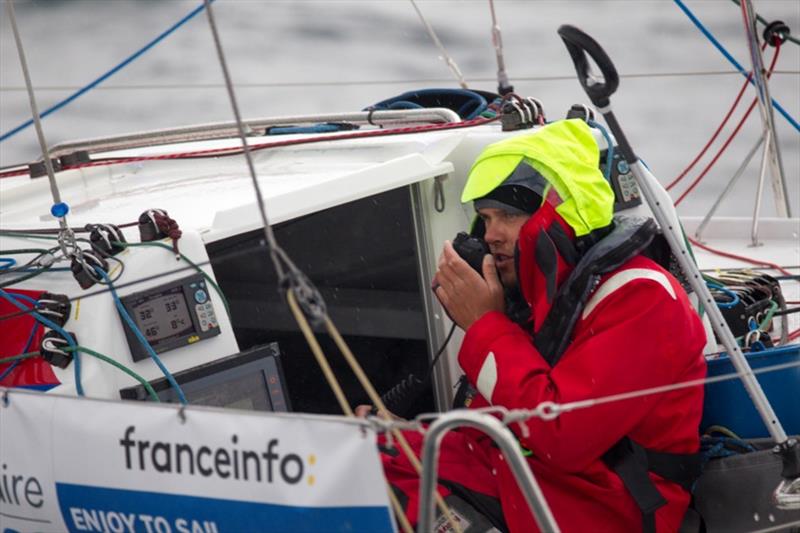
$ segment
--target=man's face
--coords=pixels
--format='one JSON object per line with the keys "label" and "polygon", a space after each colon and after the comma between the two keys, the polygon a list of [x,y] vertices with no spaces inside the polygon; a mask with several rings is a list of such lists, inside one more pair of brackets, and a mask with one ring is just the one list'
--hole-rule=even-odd
{"label": "man's face", "polygon": [[517,279],[514,261],[514,250],[521,229],[530,217],[530,214],[512,214],[505,210],[497,208],[482,208],[478,210],[478,214],[485,224],[486,230],[484,238],[488,245],[493,256],[501,280],[506,288],[516,287]]}

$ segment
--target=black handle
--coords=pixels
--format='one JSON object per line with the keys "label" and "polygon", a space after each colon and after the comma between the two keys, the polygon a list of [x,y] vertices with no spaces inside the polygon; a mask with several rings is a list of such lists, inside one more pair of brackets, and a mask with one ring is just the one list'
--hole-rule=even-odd
{"label": "black handle", "polygon": [[[591,37],[576,27],[569,25],[563,25],[558,28],[558,33],[564,42],[575,66],[579,81],[593,104],[599,108],[603,108],[609,106],[609,98],[617,89],[619,82],[619,76],[611,60],[599,44]],[[586,54],[596,63],[605,81],[601,82],[590,75],[590,66]]]}

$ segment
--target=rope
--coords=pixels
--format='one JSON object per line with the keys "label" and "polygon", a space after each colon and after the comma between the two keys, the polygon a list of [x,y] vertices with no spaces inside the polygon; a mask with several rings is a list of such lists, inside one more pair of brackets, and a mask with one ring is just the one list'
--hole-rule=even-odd
{"label": "rope", "polygon": [[[704,35],[743,76],[747,77],[748,73],[719,42],[707,28],[702,23],[688,8],[681,0],[673,0],[678,6]],[[785,109],[773,98],[772,101],[773,105],[796,130],[800,133],[800,125],[795,119],[791,117]],[[750,83],[754,83],[751,79]]]}
{"label": "rope", "polygon": [[0,364],[5,364],[10,362],[19,361],[35,357],[40,355],[40,351],[35,351],[31,352],[27,352],[18,355],[0,358]]}
{"label": "rope", "polygon": [[[747,79],[743,84],[733,103],[727,113],[718,127],[706,144],[688,166],[683,170],[679,176],[666,186],[667,191],[671,190],[674,186],[682,180],[700,159],[704,156],[708,149],[718,136],[736,109],[748,86],[752,77],[752,72],[750,72]],[[762,52],[767,47],[766,42],[762,47]]]}
{"label": "rope", "polygon": [[[367,394],[371,402],[378,408],[379,416],[387,420],[391,418],[389,412],[347,344],[342,337],[330,318],[325,316],[325,324],[327,330]],[[398,430],[393,430],[393,436],[400,446],[405,455],[411,463],[418,475],[421,475],[422,468],[421,464],[402,433]],[[461,532],[460,525],[437,491],[436,494],[436,505],[449,522],[455,532]]]}
{"label": "rope", "polygon": [[79,345],[74,347],[68,347],[64,348],[64,351],[69,352],[74,352],[78,351],[90,355],[115,367],[121,370],[139,382],[145,388],[153,402],[159,402],[161,401],[149,382],[128,367],[109,357],[85,347]]}
{"label": "rope", "polygon": [[696,246],[713,254],[749,263],[754,265],[766,267],[776,270],[786,275],[790,275],[790,272],[775,263],[754,259],[726,252],[712,248],[700,242],[688,237],[693,246]]}
{"label": "rope", "polygon": [[[716,163],[721,156],[726,150],[730,144],[737,135],[744,124],[749,117],[758,102],[758,97],[754,98],[744,115],[728,138],[711,161],[683,193],[679,197],[674,203],[676,207],[684,200],[686,196],[692,192],[699,183]],[[780,49],[780,44],[777,44],[770,67],[767,73],[769,79],[771,71],[775,64],[779,55]]]}
{"label": "rope", "polygon": [[[343,413],[350,418],[355,416],[345,396],[343,391],[305,317],[302,312],[297,302],[293,291],[289,290],[287,293],[287,302],[293,315],[305,338],[324,376],[335,396]],[[400,521],[404,531],[408,532],[413,530],[400,504],[391,488],[387,486],[387,492],[390,496],[391,502],[396,515]]]}
{"label": "rope", "polygon": [[[56,181],[52,162],[48,155],[48,149],[41,123],[41,119],[38,108],[19,30],[17,26],[13,0],[8,0],[5,5],[12,28],[25,83],[34,124],[44,164],[53,201],[51,212],[53,216],[57,218],[60,229],[58,242],[62,252],[66,258],[75,253],[76,247],[74,235],[68,225],[66,215],[69,209],[67,205],[62,202],[59,190]],[[77,252],[79,261],[81,252]]]}
{"label": "rope", "polygon": [[[92,89],[124,68],[164,39],[204,9],[204,5],[200,5],[140,49],[96,79],[69,96],[45,110],[40,116],[44,118],[54,112],[69,104],[76,99]],[[0,142],[9,138],[33,124],[33,120],[29,120],[6,132],[0,136]]]}
{"label": "rope", "polygon": [[[312,330],[298,303],[292,290],[287,290],[287,299],[290,309],[327,381],[338,401],[343,413],[351,418],[355,416]],[[377,394],[350,351],[348,346],[339,335],[329,318],[326,315],[326,324],[330,332],[335,331],[335,335],[331,333],[337,345],[356,374],[370,397],[375,394],[379,403],[383,406]],[[405,531],[412,531],[411,526],[399,502],[390,487],[388,489],[395,512]],[[421,471],[421,465],[405,439],[399,431],[395,430],[394,436],[400,442],[404,443],[403,450],[409,461],[414,465],[418,473]],[[450,512],[446,509],[442,509],[446,516]],[[389,417],[384,407],[383,416]],[[445,505],[442,500],[441,505]]]}
{"label": "rope", "polygon": [[410,0],[421,21],[425,27],[429,35],[439,50],[443,58],[453,74],[456,78],[461,88],[468,89],[467,84],[459,68],[437,36],[433,28],[428,22],[414,0]]}
{"label": "rope", "polygon": [[179,228],[178,223],[164,212],[154,210],[152,213],[153,218],[159,231],[172,239],[172,249],[176,256],[182,256],[178,248],[178,240],[182,236],[182,232]]}
{"label": "rope", "polygon": [[[203,276],[207,283],[211,285],[222,301],[231,324],[233,321],[228,301],[220,288],[213,278],[206,273],[199,265],[195,263],[182,253],[178,253],[180,259],[187,263],[198,273]],[[112,241],[113,245],[125,248],[130,247],[158,247],[167,250],[173,250],[173,248],[161,242],[155,242],[131,243],[116,241]],[[171,272],[165,275],[173,274]],[[205,263],[210,264],[210,261]]]}
{"label": "rope", "polygon": [[[315,303],[309,301],[316,296],[316,290],[307,283],[304,276],[279,246],[267,218],[266,209],[260,189],[238,106],[232,82],[228,70],[220,38],[218,33],[210,0],[204,0],[209,24],[235,118],[244,153],[254,188],[263,225],[263,229],[280,285],[288,283],[287,300],[293,314],[317,360],[343,411],[348,416],[353,417],[354,415],[312,331],[306,318],[296,300],[295,291],[302,291],[305,305],[311,306]],[[398,517],[404,514],[396,498],[389,497]],[[313,309],[320,313],[330,322],[323,303]],[[460,533],[460,529],[455,521],[448,518],[454,530]],[[289,268],[289,274],[284,274],[280,260]],[[406,531],[410,531],[410,525],[407,521],[402,525]],[[444,514],[449,517],[448,508],[442,507]],[[387,486],[387,492],[392,493],[391,488]],[[311,312],[306,307],[305,312]]]}
{"label": "rope", "polygon": [[[800,40],[788,33],[784,35],[784,39],[794,43],[800,45]],[[770,23],[766,19],[757,13],[756,14],[756,20],[762,24],[766,26]],[[739,7],[741,4],[740,0],[730,0]]]}
{"label": "rope", "polygon": [[[265,149],[333,141],[386,136],[411,134],[425,132],[465,128],[483,125],[496,121],[500,116],[486,118],[482,117],[466,121],[454,123],[420,125],[389,129],[381,129],[335,134],[327,134],[313,137],[281,140],[252,145],[247,148],[252,152]],[[136,162],[181,159],[188,159],[201,156],[225,156],[242,155],[243,149],[239,147],[208,149],[153,156],[147,156],[111,159],[65,167],[61,170],[66,170],[122,164],[127,164]],[[22,170],[5,172],[0,173],[0,179],[10,177],[27,174],[27,168]]]}
{"label": "rope", "polygon": [[[350,87],[400,85],[409,85],[416,86],[449,83],[451,78],[421,78],[417,79],[373,80],[340,81],[336,80],[316,81],[310,80],[304,81],[237,83],[237,89],[292,88],[327,87]],[[214,83],[197,83],[193,84],[177,83],[125,84],[95,87],[95,91],[181,90],[203,90],[224,88],[224,84]],[[619,74],[620,79],[675,77],[710,77],[740,75],[736,70],[718,71],[681,71]],[[535,76],[514,76],[517,81],[524,82],[575,81],[575,74],[569,75]],[[66,85],[46,85],[37,87],[38,92],[46,91],[59,92],[76,90],[78,86]],[[469,83],[488,83],[496,81],[496,78],[486,77],[470,77]],[[26,89],[21,86],[0,86],[0,92],[20,92]],[[774,75],[800,75],[800,70],[776,70]]]}
{"label": "rope", "polygon": [[[30,302],[31,298],[25,295],[9,293],[0,288],[0,296],[19,309],[31,315],[39,322],[60,334],[66,340],[70,347],[77,346],[74,338],[65,330],[47,318],[36,312],[36,300],[33,300],[33,308],[27,308],[17,300],[20,299],[25,300]],[[73,365],[76,393],[80,396],[84,396],[84,393],[81,380],[81,361],[78,353],[73,356]]]}
{"label": "rope", "polygon": [[[119,298],[111,279],[108,276],[101,268],[95,267],[95,271],[104,281],[111,293],[115,305],[119,313],[137,339],[146,350],[150,358],[156,365],[174,390],[178,398],[179,402],[183,405],[187,405],[188,402],[180,386],[171,373],[163,363],[148,341],[130,316]],[[74,347],[74,343],[70,346]]]}

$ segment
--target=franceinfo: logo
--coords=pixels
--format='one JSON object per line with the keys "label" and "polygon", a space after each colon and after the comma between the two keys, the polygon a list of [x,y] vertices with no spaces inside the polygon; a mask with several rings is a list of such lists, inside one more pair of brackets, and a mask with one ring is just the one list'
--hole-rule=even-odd
{"label": "franceinfo: logo", "polygon": [[[231,446],[215,448],[203,445],[154,440],[139,439],[134,436],[137,428],[133,425],[129,425],[119,443],[124,450],[125,469],[185,475],[199,475],[205,477],[272,483],[279,480],[287,484],[296,484],[302,479],[306,469],[306,464],[300,456],[294,453],[281,453],[279,438],[269,439],[262,450],[245,449],[238,447],[238,437],[235,433],[231,437]],[[309,484],[313,483],[313,476],[309,476]]]}

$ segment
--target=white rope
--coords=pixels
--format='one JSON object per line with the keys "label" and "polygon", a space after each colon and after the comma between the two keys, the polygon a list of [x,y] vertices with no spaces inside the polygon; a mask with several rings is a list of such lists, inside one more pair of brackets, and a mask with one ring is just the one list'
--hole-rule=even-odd
{"label": "white rope", "polygon": [[456,63],[448,53],[439,39],[431,25],[428,22],[414,0],[410,0],[420,19],[427,29],[429,35],[439,50],[443,59],[453,73],[462,89],[467,89],[468,87],[460,70]]}
{"label": "white rope", "polygon": [[[563,413],[585,409],[605,404],[633,399],[654,394],[661,394],[682,389],[738,379],[747,374],[758,375],[800,367],[800,361],[778,364],[753,370],[748,373],[731,373],[710,377],[686,381],[590,399],[560,404],[555,402],[549,401],[542,402],[532,409],[508,409],[502,406],[492,406],[476,409],[474,411],[498,416],[506,425],[519,424],[525,438],[528,429],[523,423],[529,419],[536,418],[546,421],[554,420]],[[383,432],[396,429],[424,431],[427,425],[439,417],[442,413],[423,413],[418,415],[412,420],[402,420],[398,419],[386,420],[368,416],[367,420],[376,431]]]}

